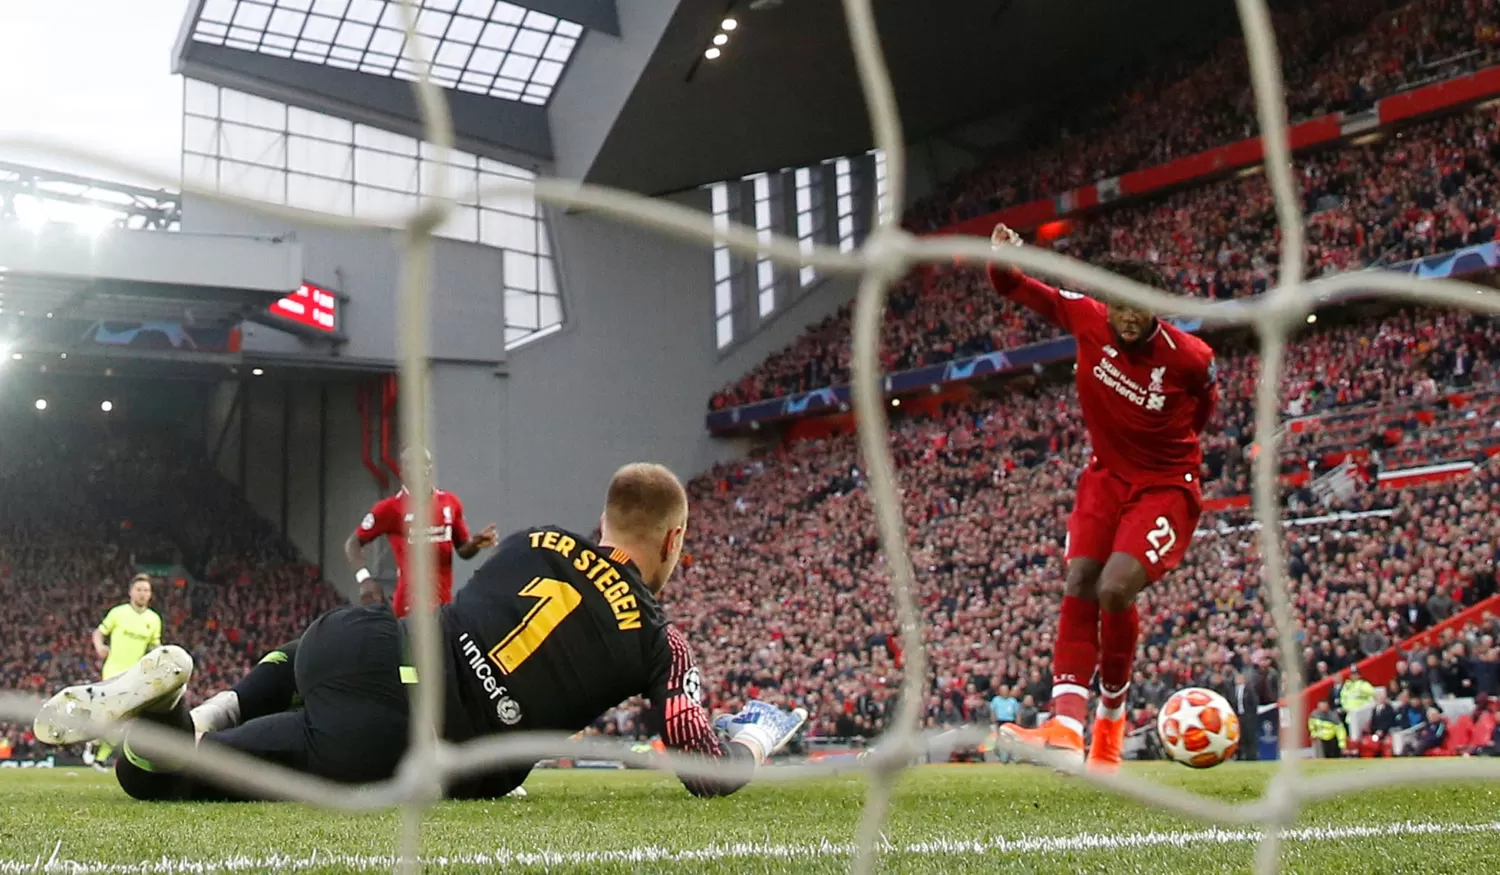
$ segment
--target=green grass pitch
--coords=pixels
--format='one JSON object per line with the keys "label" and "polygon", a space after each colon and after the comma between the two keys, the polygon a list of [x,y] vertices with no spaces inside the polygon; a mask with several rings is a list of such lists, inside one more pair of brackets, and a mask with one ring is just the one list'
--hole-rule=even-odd
{"label": "green grass pitch", "polygon": [[[442,804],[428,813],[424,830],[424,872],[550,872],[832,873],[848,871],[847,852],[864,799],[864,782],[855,776],[806,784],[753,786],[727,799],[694,800],[669,776],[645,772],[551,771],[532,774],[528,799]],[[290,872],[329,873],[389,871],[400,829],[396,813],[354,816],[328,813],[293,804],[143,804],[127,799],[109,776],[81,769],[21,770],[0,770],[0,872]],[[882,871],[918,873],[986,872],[1217,873],[1249,871],[1254,851],[1253,832],[1222,829],[1152,810],[1040,769],[1021,766],[934,766],[909,771],[900,782]],[[1500,857],[1500,786],[1463,783],[1379,791],[1321,804],[1304,814],[1283,849],[1283,871],[1316,873],[1493,872]],[[1131,766],[1130,772],[1235,802],[1256,798],[1270,773],[1269,765],[1231,764],[1200,773],[1165,763]],[[1379,762],[1322,764],[1320,768],[1382,768]]]}

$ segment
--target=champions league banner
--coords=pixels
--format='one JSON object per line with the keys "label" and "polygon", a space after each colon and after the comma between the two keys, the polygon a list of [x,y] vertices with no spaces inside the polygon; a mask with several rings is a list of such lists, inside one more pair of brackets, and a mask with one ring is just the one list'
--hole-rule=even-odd
{"label": "champions league banner", "polygon": [[[1070,335],[1030,345],[924,367],[885,376],[883,391],[887,394],[900,394],[1071,359],[1076,356],[1076,343]],[[709,432],[725,432],[774,421],[846,412],[851,408],[849,386],[836,386],[711,412],[706,421]],[[1462,276],[1500,267],[1500,244],[1491,242],[1380,268],[1426,278],[1446,278]],[[1195,332],[1202,326],[1195,320],[1172,320],[1183,330]]]}

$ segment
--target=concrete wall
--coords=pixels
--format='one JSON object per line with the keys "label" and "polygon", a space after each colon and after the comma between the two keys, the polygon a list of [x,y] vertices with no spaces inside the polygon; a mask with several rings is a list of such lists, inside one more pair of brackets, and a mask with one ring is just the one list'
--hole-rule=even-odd
{"label": "concrete wall", "polygon": [[[805,296],[756,335],[721,356],[713,343],[712,250],[588,215],[574,214],[551,217],[569,323],[560,333],[511,351],[505,421],[506,521],[520,526],[547,521],[586,529],[594,526],[607,477],[618,465],[639,460],[661,461],[686,478],[745,451],[744,443],[711,438],[705,430],[706,403],[711,394],[852,297],[853,285],[849,280],[832,280]],[[676,201],[708,212],[707,192],[681,194]]]}
{"label": "concrete wall", "polygon": [[680,0],[614,0],[619,18],[619,36],[595,30],[586,30],[548,106],[555,172],[559,178],[582,179],[587,175],[618,116],[626,104],[678,6]]}
{"label": "concrete wall", "polygon": [[[282,529],[305,557],[322,564],[330,581],[351,598],[356,588],[343,554],[343,542],[374,503],[399,488],[394,479],[384,491],[363,464],[355,378],[317,382],[278,379],[269,374],[219,385],[205,411],[208,453],[218,448],[217,468],[229,481],[240,486],[255,510]],[[497,520],[506,495],[498,486],[503,470],[503,382],[487,369],[438,364],[431,377],[435,397],[441,399],[432,434],[439,485],[460,494],[473,530]],[[396,572],[384,543],[367,548],[368,567],[377,576],[393,583]],[[473,398],[474,404],[451,400]]]}
{"label": "concrete wall", "polygon": [[328,383],[277,379],[273,376],[219,383],[206,410],[207,452],[213,454],[218,471],[240,488],[256,511],[281,529],[304,556],[323,565],[331,580],[342,589],[354,590],[341,551],[342,540],[380,494],[377,484],[361,465],[358,421],[354,408],[354,381]]}
{"label": "concrete wall", "polygon": [[[431,430],[433,451],[437,462],[436,478],[440,486],[457,493],[463,502],[469,527],[476,532],[486,524],[495,523],[505,532],[504,521],[517,518],[510,515],[515,503],[507,477],[509,452],[505,425],[514,414],[508,403],[509,382],[488,369],[440,363],[432,368],[431,383],[435,407]],[[519,464],[551,464],[545,449],[515,461]],[[511,529],[527,523],[512,521]],[[466,575],[459,574],[455,580],[460,583]]]}
{"label": "concrete wall", "polygon": [[[362,462],[354,392],[359,373],[329,382],[283,382],[276,368],[269,366],[265,377],[245,377],[246,397],[225,440],[218,466],[233,482],[242,483],[250,501],[267,518],[284,526],[290,538],[308,556],[322,562],[334,583],[349,584],[341,542],[381,494]],[[473,520],[492,520],[502,502],[501,447],[506,382],[496,368],[504,357],[502,257],[499,251],[473,244],[437,239],[433,253],[430,349],[436,359],[432,376],[430,433],[439,463],[438,484],[460,493]],[[383,230],[343,231],[293,225],[206,199],[187,197],[184,204],[184,228],[203,233],[295,234],[305,247],[305,278],[349,295],[343,323],[349,342],[334,352],[262,326],[246,326],[246,353],[300,356],[331,365],[384,369],[396,362],[402,234]],[[207,412],[211,442],[231,409],[235,383],[226,383],[217,390]],[[319,450],[326,470],[321,513],[316,469]],[[319,408],[326,409],[326,437],[318,442]],[[323,549],[319,552],[317,530],[323,524]]]}
{"label": "concrete wall", "polygon": [[205,451],[210,457],[221,474],[235,483],[240,482],[239,461],[242,456],[240,445],[242,431],[236,398],[240,383],[236,381],[224,381],[215,385],[211,392],[204,419]]}
{"label": "concrete wall", "polygon": [[[550,214],[567,322],[561,331],[512,351],[501,368],[493,361],[503,357],[499,254],[479,246],[439,243],[434,265],[433,348],[441,357],[431,369],[432,435],[439,484],[460,494],[473,529],[494,521],[503,532],[544,521],[591,530],[609,474],[620,465],[634,460],[660,460],[686,478],[745,451],[745,443],[711,438],[704,428],[709,396],[851,298],[853,282],[831,278],[723,355],[713,345],[712,251],[586,214]],[[361,463],[353,377],[327,381],[327,404],[316,384],[282,383],[275,367],[263,377],[247,377],[240,422],[228,428],[218,464],[267,518],[279,524],[308,556],[321,560],[335,584],[347,584],[341,542],[381,493]],[[349,293],[350,358],[390,362],[394,352],[397,239],[389,233],[296,229],[307,248],[309,278]],[[197,230],[274,232],[274,225],[210,203],[186,209],[185,222]],[[206,406],[211,451],[232,404],[233,389],[226,383]],[[707,192],[691,192],[678,200],[707,213]],[[315,470],[325,471],[321,513]],[[318,441],[319,415],[327,416],[324,437]]]}

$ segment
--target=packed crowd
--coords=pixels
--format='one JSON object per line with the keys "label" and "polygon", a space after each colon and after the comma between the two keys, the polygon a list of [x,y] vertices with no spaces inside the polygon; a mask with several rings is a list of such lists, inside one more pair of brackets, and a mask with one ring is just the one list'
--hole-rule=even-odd
{"label": "packed crowd", "polygon": [[[728,710],[749,696],[795,701],[812,711],[812,735],[870,737],[893,706],[903,662],[854,438],[847,435],[777,447],[775,451],[721,466],[693,483],[692,565],[668,594],[669,610],[699,646],[710,706]],[[931,725],[988,719],[994,699],[1014,700],[1018,720],[1047,706],[1052,625],[1060,593],[1062,544],[1076,476],[1087,459],[1087,444],[1070,384],[1051,385],[1027,379],[1011,395],[947,407],[938,418],[906,418],[893,431],[932,662],[924,714]],[[1471,603],[1495,592],[1494,566],[1500,535],[1500,471],[1488,463],[1462,481],[1391,492],[1361,481],[1347,497],[1308,498],[1307,516],[1335,509],[1362,513],[1354,520],[1290,529],[1288,545],[1296,606],[1310,643],[1308,676],[1318,678],[1432,623],[1434,606]],[[1170,691],[1190,683],[1224,689],[1241,673],[1266,702],[1278,696],[1274,635],[1261,602],[1254,536],[1239,513],[1208,513],[1184,565],[1147,594],[1132,716],[1144,726]],[[1323,437],[1322,421],[1340,416],[1375,421],[1374,413],[1395,404],[1449,406],[1451,386],[1488,381],[1496,327],[1490,320],[1464,314],[1393,312],[1376,321],[1314,331],[1292,347],[1285,393],[1308,427],[1290,436],[1289,456],[1340,446]],[[1254,357],[1232,351],[1220,369],[1224,402],[1207,431],[1213,492],[1241,490],[1248,475]],[[1460,419],[1469,426],[1463,452],[1498,442],[1494,419]],[[614,734],[646,730],[627,706],[599,728]],[[1364,444],[1368,431],[1342,436],[1350,449]],[[1452,365],[1461,356],[1474,356],[1458,380]]]}
{"label": "packed crowd", "polygon": [[[1125,172],[1152,166],[1253,136],[1257,128],[1244,40],[1237,32],[1202,53],[1153,59],[1146,69],[1116,75],[1125,85],[1102,101],[1092,93],[1074,105],[1053,108],[1044,114],[1049,124],[1025,142],[1003,149],[947,183],[908,211],[905,225],[914,230],[926,230],[1065,191]],[[1293,121],[1334,112],[1366,110],[1377,99],[1414,86],[1493,64],[1500,55],[1500,4],[1492,0],[1322,0],[1286,5],[1272,16],[1282,60],[1289,113]]]}
{"label": "packed crowd", "polygon": [[[184,566],[193,580],[158,579],[153,604],[165,620],[167,638],[194,652],[202,692],[217,689],[333,601],[333,596],[192,448],[166,434],[73,431],[34,434],[13,423],[0,436],[0,482],[10,494],[37,497],[0,508],[0,621],[29,632],[0,644],[0,687],[36,693],[98,672],[88,635],[140,564]],[[726,711],[751,696],[796,700],[813,711],[813,736],[873,736],[894,704],[903,664],[853,438],[843,436],[793,445],[720,467],[693,482],[692,562],[669,593],[669,610],[698,644],[709,707]],[[1088,449],[1069,388],[1032,384],[1000,399],[949,407],[940,417],[903,419],[894,434],[934,668],[924,711],[930,725],[989,719],[996,700],[1014,700],[1016,719],[1025,720],[1047,703],[1051,613],[1060,594],[1058,564],[1073,484]],[[1313,679],[1328,675],[1497,591],[1494,567],[1500,535],[1500,471],[1487,466],[1457,484],[1434,484],[1398,493],[1365,490],[1333,506],[1366,514],[1355,520],[1288,530],[1289,573],[1307,633],[1306,672]],[[1186,563],[1146,597],[1142,654],[1131,704],[1134,718],[1145,726],[1170,690],[1191,683],[1223,688],[1246,676],[1267,702],[1276,696],[1275,639],[1261,605],[1252,534],[1228,515],[1209,515]],[[1411,382],[1432,379],[1401,356],[1450,363],[1454,349],[1482,349],[1476,373],[1488,375],[1488,322],[1471,318],[1396,312],[1375,325],[1323,329],[1295,349],[1287,385],[1315,422],[1412,397]],[[1463,692],[1496,694],[1500,657],[1494,638],[1447,642],[1391,695],[1417,698]],[[1225,368],[1227,405],[1209,433],[1223,435],[1235,420],[1239,366]],[[599,729],[629,736],[651,730],[630,707],[616,710]],[[14,757],[34,752],[24,727],[3,728]],[[1353,373],[1355,360],[1366,362],[1367,382]]]}
{"label": "packed crowd", "polygon": [[[1427,121],[1379,142],[1301,156],[1296,165],[1307,218],[1307,275],[1313,277],[1402,261],[1495,239],[1500,229],[1500,107]],[[1230,178],[1141,203],[1125,205],[1075,225],[1070,235],[1052,242],[1055,248],[1088,261],[1103,256],[1135,258],[1156,264],[1173,292],[1203,297],[1232,298],[1261,293],[1276,281],[1279,237],[1273,199],[1263,175]],[[882,337],[883,367],[894,371],[1011,348],[1057,336],[1060,330],[994,294],[981,271],[958,268],[939,272],[915,272],[892,291]],[[717,409],[848,382],[850,307],[845,307],[710,399],[710,408]]]}
{"label": "packed crowd", "polygon": [[[1392,464],[1469,459],[1492,440],[1494,419],[1477,415],[1491,409],[1493,399],[1473,387],[1491,385],[1500,348],[1500,324],[1489,318],[1467,313],[1396,311],[1372,323],[1360,322],[1304,334],[1288,347],[1282,396],[1284,419],[1301,421],[1284,435],[1283,473],[1306,471],[1315,475],[1339,461],[1338,452],[1372,450]],[[1206,468],[1206,493],[1214,497],[1249,493],[1251,453],[1258,355],[1229,345],[1219,371],[1220,398],[1215,419],[1203,436]]]}
{"label": "packed crowd", "polygon": [[[295,636],[312,616],[335,605],[334,594],[269,523],[265,523],[178,430],[12,422],[0,430],[0,490],[26,499],[0,503],[0,628],[26,631],[0,641],[0,688],[36,695],[99,673],[100,664],[89,637],[110,608],[125,601],[128,582],[139,567],[185,570],[154,579],[151,606],[163,619],[165,641],[186,647],[196,659],[194,693],[208,695],[233,681],[267,650]],[[0,733],[16,759],[44,754],[25,727],[0,723]]]}
{"label": "packed crowd", "polygon": [[[1495,698],[1500,685],[1500,622],[1487,610],[1478,622],[1459,628],[1444,628],[1436,639],[1400,653],[1388,683],[1378,687],[1364,677],[1354,658],[1309,648],[1304,658],[1313,678],[1336,670],[1340,662],[1347,663],[1349,675],[1330,688],[1327,699],[1316,703],[1309,723],[1322,731],[1314,734],[1323,756],[1347,756],[1500,755],[1500,701]],[[1451,617],[1462,605],[1448,588],[1440,585],[1425,599],[1409,599],[1390,622],[1392,634],[1402,627],[1414,631]],[[1364,652],[1379,644],[1383,633],[1376,622],[1360,635],[1358,646]],[[1493,569],[1487,569],[1474,576],[1481,595],[1494,592]]]}
{"label": "packed crowd", "polygon": [[[711,706],[728,709],[749,696],[790,699],[811,709],[813,735],[871,737],[894,706],[903,662],[853,440],[843,435],[720,467],[694,484],[694,563],[671,594],[671,610],[700,643]],[[929,726],[1006,717],[1026,724],[1045,706],[1062,534],[1086,443],[1069,390],[1043,386],[1017,397],[950,408],[934,420],[906,420],[894,432],[933,663],[924,709]],[[1321,502],[1361,513],[1355,520],[1292,529],[1287,538],[1297,611],[1307,631],[1307,677],[1325,677],[1494,592],[1500,472],[1488,463],[1460,482],[1378,493],[1361,477],[1355,495]],[[1492,395],[1461,401],[1453,393],[1488,384],[1496,336],[1492,322],[1467,316],[1398,314],[1379,322],[1313,334],[1293,347],[1284,413],[1307,427],[1289,431],[1285,471],[1317,473],[1353,450],[1373,465],[1483,456],[1500,424]],[[1381,142],[1303,156],[1297,166],[1308,226],[1309,276],[1390,263],[1496,239],[1500,114],[1491,110],[1427,122]],[[1242,40],[1235,36],[1200,56],[1161,62],[1108,101],[1069,109],[1067,123],[954,179],[907,214],[908,228],[925,230],[1251,136],[1255,123]],[[1364,109],[1381,96],[1495,62],[1500,43],[1500,4],[1490,0],[1361,1],[1297,5],[1275,14],[1293,118]],[[1172,689],[1193,683],[1272,702],[1280,693],[1273,634],[1261,605],[1254,538],[1237,514],[1211,515],[1186,565],[1148,595],[1144,647],[1130,701],[1134,720],[1146,726]],[[1275,282],[1277,233],[1272,199],[1263,178],[1251,174],[1115,210],[1079,224],[1054,246],[1079,257],[1126,256],[1155,262],[1177,292],[1224,299],[1262,292]],[[880,353],[885,371],[903,370],[1047,339],[1058,331],[992,295],[976,271],[951,270],[910,276],[890,294]],[[828,318],[710,401],[716,409],[848,382],[848,309]],[[1222,405],[1205,441],[1210,495],[1241,495],[1248,489],[1255,356],[1226,348]],[[1432,695],[1449,691],[1494,693],[1500,656],[1492,637],[1444,647],[1385,693],[1428,723]],[[608,733],[650,732],[626,706],[598,727]],[[1288,496],[1292,508],[1308,509],[1320,500],[1306,490]]]}

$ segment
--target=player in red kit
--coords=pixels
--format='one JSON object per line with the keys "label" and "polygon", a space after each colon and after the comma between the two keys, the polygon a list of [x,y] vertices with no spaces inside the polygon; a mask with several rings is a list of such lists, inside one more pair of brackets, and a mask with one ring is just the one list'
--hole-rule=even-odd
{"label": "player in red kit", "polygon": [[[346,542],[346,554],[360,584],[362,603],[377,603],[383,600],[383,594],[365,566],[362,548],[381,537],[387,538],[396,559],[398,576],[393,600],[396,617],[406,616],[411,606],[406,571],[408,545],[415,542],[409,530],[412,516],[408,508],[408,491],[404,485],[398,493],[375,504]],[[426,532],[427,539],[437,547],[434,571],[437,604],[448,604],[452,601],[453,559],[455,552],[463,559],[470,559],[481,550],[494,546],[498,540],[495,525],[490,525],[471,538],[464,516],[462,504],[458,497],[434,486],[431,501],[432,523]],[[408,469],[417,458],[408,450],[402,453],[402,467]],[[425,458],[429,484],[434,483],[432,460],[429,452]]]}
{"label": "player in red kit", "polygon": [[[1034,730],[1007,724],[1001,730],[1017,741],[1081,753],[1090,687],[1097,670],[1100,694],[1087,760],[1089,767],[1112,772],[1120,764],[1125,730],[1124,710],[1139,631],[1136,597],[1144,588],[1178,565],[1187,549],[1200,514],[1201,434],[1216,402],[1213,351],[1204,341],[1136,307],[1098,301],[1081,294],[1052,288],[1012,268],[990,266],[988,273],[995,290],[1072,334],[1076,340],[1076,389],[1094,455],[1079,480],[1076,502],[1068,524],[1065,591],[1053,653],[1052,717]],[[1145,285],[1165,287],[1157,270],[1141,262],[1114,262],[1099,265]],[[991,235],[995,247],[1020,244],[1019,236],[1002,224]]]}

